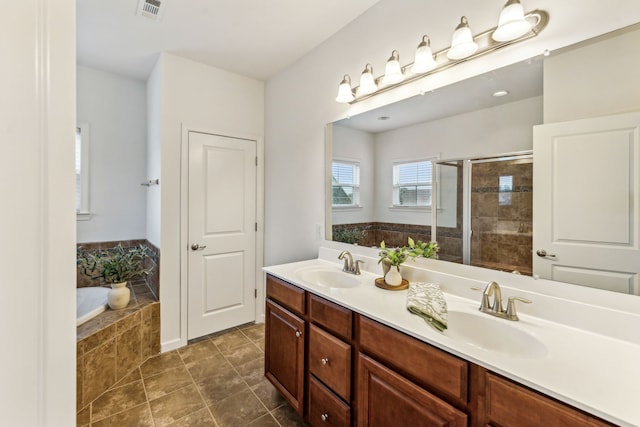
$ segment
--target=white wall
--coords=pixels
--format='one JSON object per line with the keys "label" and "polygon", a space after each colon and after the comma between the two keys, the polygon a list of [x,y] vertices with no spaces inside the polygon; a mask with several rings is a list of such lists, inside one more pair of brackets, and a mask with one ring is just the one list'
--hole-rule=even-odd
{"label": "white wall", "polygon": [[585,43],[583,47],[549,57],[544,64],[544,91],[545,95],[544,110],[544,122],[548,123],[600,116],[631,111],[640,109],[640,80],[637,73],[640,68],[640,27],[621,35],[593,43]]}
{"label": "white wall", "polygon": [[77,115],[78,123],[88,123],[90,127],[89,208],[91,215],[90,220],[77,222],[77,237],[78,243],[135,239],[145,238],[146,230],[146,208],[147,188],[140,185],[146,178],[147,137],[146,86],[145,82],[104,71],[82,66],[77,66]]}
{"label": "white wall", "polygon": [[[422,35],[428,33],[435,51],[449,46],[451,33],[462,15],[467,15],[473,32],[480,32],[495,26],[504,0],[448,2],[446,8],[438,0],[404,0],[401,5],[392,0],[382,0],[306,56],[268,81],[266,87],[266,213],[265,260],[267,265],[304,259],[317,256],[317,249],[323,241],[316,237],[316,224],[324,224],[324,124],[398,100],[415,95],[421,90],[428,90],[541,54],[546,49],[552,50],[640,21],[640,4],[635,0],[619,0],[613,8],[608,2],[575,0],[530,0],[524,3],[527,10],[539,8],[549,12],[551,18],[547,27],[538,37],[515,46],[499,50],[485,57],[466,62],[444,72],[352,105],[336,104],[335,99],[338,83],[346,72],[356,81],[366,63],[371,62],[378,76],[384,68],[384,63],[393,49],[399,50],[402,64],[410,62]],[[294,207],[291,203],[292,199],[298,201]]]}
{"label": "white wall", "polygon": [[342,142],[338,144],[333,144],[333,159],[339,160],[354,161],[360,163],[360,208],[333,208],[332,224],[344,224],[370,222],[375,220],[375,141],[375,135],[369,133],[335,124],[332,130],[333,140]]}
{"label": "white wall", "polygon": [[0,354],[0,426],[75,426],[76,329],[75,324],[75,189],[74,166],[75,115],[75,0],[36,0],[27,2],[4,2],[0,19],[0,55],[2,62],[0,85],[0,189],[3,209],[0,214],[0,264],[3,307],[0,311],[0,330],[2,334],[3,350]]}
{"label": "white wall", "polygon": [[[160,85],[160,161],[161,165],[160,192],[160,223],[161,260],[160,269],[161,335],[163,350],[174,348],[186,343],[186,326],[181,320],[181,224],[187,224],[181,217],[181,146],[183,126],[230,135],[252,136],[262,141],[264,130],[264,83],[169,54],[163,52],[156,67],[152,81],[154,94]],[[154,127],[159,122],[153,120]]]}

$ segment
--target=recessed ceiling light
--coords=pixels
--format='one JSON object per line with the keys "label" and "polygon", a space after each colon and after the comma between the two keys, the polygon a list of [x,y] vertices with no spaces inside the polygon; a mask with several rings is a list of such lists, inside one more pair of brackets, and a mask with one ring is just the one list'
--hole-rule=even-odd
{"label": "recessed ceiling light", "polygon": [[382,116],[378,117],[378,120],[385,121],[385,120],[389,120],[391,118],[388,116]]}
{"label": "recessed ceiling light", "polygon": [[495,92],[491,95],[494,97],[501,97],[505,96],[509,94],[509,91],[505,90],[500,90]]}

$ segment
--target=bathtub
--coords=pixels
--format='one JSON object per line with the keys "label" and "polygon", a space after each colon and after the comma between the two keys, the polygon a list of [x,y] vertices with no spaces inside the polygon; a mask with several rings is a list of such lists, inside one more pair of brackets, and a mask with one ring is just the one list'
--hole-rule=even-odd
{"label": "bathtub", "polygon": [[109,288],[99,287],[84,287],[82,288],[77,288],[77,297],[76,301],[77,311],[77,326],[81,325],[99,314],[105,311],[108,306],[107,301],[107,293],[109,292]]}

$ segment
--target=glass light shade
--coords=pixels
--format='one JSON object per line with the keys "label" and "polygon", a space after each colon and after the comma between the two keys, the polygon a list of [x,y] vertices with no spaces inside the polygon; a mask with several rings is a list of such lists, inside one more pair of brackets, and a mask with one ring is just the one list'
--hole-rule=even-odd
{"label": "glass light shade", "polygon": [[518,0],[509,0],[505,5],[500,14],[498,27],[491,36],[495,41],[502,42],[514,40],[526,34],[531,30],[532,24],[525,19],[523,7]]}
{"label": "glass light shade", "polygon": [[351,81],[349,76],[345,75],[339,86],[338,93],[336,100],[339,103],[348,103],[354,100],[353,91],[351,87]]}
{"label": "glass light shade", "polygon": [[437,65],[434,59],[432,51],[430,45],[430,41],[427,36],[423,36],[422,42],[418,46],[415,57],[414,63],[411,68],[411,71],[416,74],[425,73],[434,69],[435,69]]}
{"label": "glass light shade", "polygon": [[448,59],[456,60],[465,58],[475,53],[479,46],[474,42],[472,33],[468,25],[467,18],[463,16],[460,23],[456,28],[453,34],[451,46],[447,54]]}
{"label": "glass light shade", "polygon": [[358,95],[367,95],[376,92],[378,88],[373,75],[373,70],[371,64],[367,64],[364,70],[361,75],[360,82],[357,92]]}
{"label": "glass light shade", "polygon": [[387,62],[385,69],[385,74],[382,80],[382,84],[389,85],[401,82],[404,78],[401,67],[399,61],[399,54],[395,49],[392,53],[392,55]]}

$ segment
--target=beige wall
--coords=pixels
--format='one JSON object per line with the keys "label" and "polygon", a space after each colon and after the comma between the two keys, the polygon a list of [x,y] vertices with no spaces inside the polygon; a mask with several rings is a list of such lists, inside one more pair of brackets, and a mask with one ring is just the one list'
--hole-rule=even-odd
{"label": "beige wall", "polygon": [[633,30],[615,37],[604,37],[598,41],[586,43],[578,48],[552,55],[545,60],[544,67],[544,123],[551,123],[612,114],[636,110],[640,109],[640,78],[638,78],[640,67],[640,26],[636,25]]}

